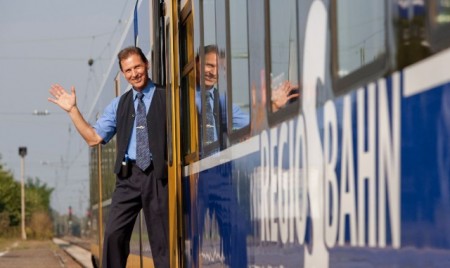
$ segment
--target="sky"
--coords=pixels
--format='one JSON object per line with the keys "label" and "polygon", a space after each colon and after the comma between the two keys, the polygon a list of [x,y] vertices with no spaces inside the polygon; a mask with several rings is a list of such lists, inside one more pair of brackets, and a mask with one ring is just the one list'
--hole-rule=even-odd
{"label": "sky", "polygon": [[[74,214],[84,217],[89,203],[89,172],[88,168],[89,148],[73,126],[67,114],[54,104],[48,101],[50,85],[57,83],[68,89],[73,85],[76,89],[78,106],[82,114],[87,115],[104,79],[108,67],[116,58],[115,52],[117,44],[133,11],[135,1],[111,0],[29,0],[16,1],[0,0],[0,161],[5,168],[11,172],[17,181],[21,181],[21,158],[18,153],[19,147],[27,146],[27,154],[23,160],[25,180],[38,178],[49,187],[54,189],[51,200],[51,207],[60,213],[66,214],[70,205]],[[34,115],[35,111],[42,112],[47,111],[49,115]],[[92,65],[87,64],[90,58],[94,60]]]}

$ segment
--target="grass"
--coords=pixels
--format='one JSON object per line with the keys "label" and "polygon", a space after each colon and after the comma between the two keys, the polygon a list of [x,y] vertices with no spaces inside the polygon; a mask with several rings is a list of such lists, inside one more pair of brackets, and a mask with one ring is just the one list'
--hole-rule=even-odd
{"label": "grass", "polygon": [[11,247],[15,242],[21,240],[18,238],[1,238],[0,236],[0,252],[6,251],[6,250],[11,248]]}
{"label": "grass", "polygon": [[55,249],[59,247],[50,240],[28,240],[24,241],[19,238],[0,238],[0,252],[13,249],[12,245],[17,242],[19,243],[13,248],[16,249],[27,249],[41,247],[45,244],[49,244],[51,248]]}

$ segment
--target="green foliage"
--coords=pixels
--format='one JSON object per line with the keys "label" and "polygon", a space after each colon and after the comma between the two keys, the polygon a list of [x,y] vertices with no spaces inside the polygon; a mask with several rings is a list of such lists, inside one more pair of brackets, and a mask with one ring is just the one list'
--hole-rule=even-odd
{"label": "green foliage", "polygon": [[[32,237],[40,238],[49,237],[51,233],[52,227],[50,216],[50,198],[54,188],[49,188],[46,184],[41,182],[38,177],[33,180],[29,178],[25,186],[25,201],[27,233],[31,233]],[[19,182],[15,180],[10,171],[6,171],[0,162],[0,236],[4,236],[9,234],[16,233],[16,230],[20,227],[21,221],[21,186]]]}
{"label": "green foliage", "polygon": [[10,224],[9,213],[7,212],[0,212],[0,230],[4,230],[10,226]]}
{"label": "green foliage", "polygon": [[50,203],[51,193],[53,192],[53,188],[48,188],[45,182],[42,184],[38,177],[34,181],[29,178],[25,186],[27,215],[31,215],[31,212],[38,211],[49,211],[50,207]]}
{"label": "green foliage", "polygon": [[20,224],[20,210],[21,206],[20,189],[20,184],[16,181],[14,179],[12,175],[9,171],[5,171],[2,165],[0,165],[0,213],[8,214],[9,218],[10,226],[16,226]]}

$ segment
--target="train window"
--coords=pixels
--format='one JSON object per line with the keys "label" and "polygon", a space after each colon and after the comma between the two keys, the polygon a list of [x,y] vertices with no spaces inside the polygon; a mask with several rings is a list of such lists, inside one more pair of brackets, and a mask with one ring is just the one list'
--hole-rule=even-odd
{"label": "train window", "polygon": [[434,50],[437,51],[450,46],[450,0],[435,0],[431,1],[428,1],[429,9],[429,21],[431,36],[431,45]]}
{"label": "train window", "polygon": [[229,1],[229,25],[230,33],[229,38],[230,50],[227,58],[231,68],[230,80],[231,86],[231,101],[228,106],[228,118],[230,118],[228,124],[232,139],[240,137],[240,133],[247,131],[238,131],[247,126],[250,113],[249,88],[249,67],[247,11],[247,0],[235,0],[233,1]]}
{"label": "train window", "polygon": [[[209,156],[211,152],[215,152],[220,148],[227,148],[229,139],[228,133],[239,135],[236,131],[249,125],[249,101],[248,78],[248,58],[246,6],[246,2],[242,0],[236,2],[204,0],[200,10],[203,20],[200,24],[202,34],[196,62],[196,77],[197,81],[196,92],[196,102],[201,115],[199,122],[201,123],[200,133],[202,157]],[[239,54],[246,56],[243,60],[238,58],[234,59],[235,48]],[[235,85],[232,84],[232,75],[236,76]],[[230,22],[230,6],[233,14]],[[234,40],[230,41],[230,31]],[[243,22],[245,31],[242,26],[239,22]],[[236,22],[236,16],[240,17]],[[240,7],[242,10],[237,11]]]}
{"label": "train window", "polygon": [[[288,112],[287,108],[290,106],[290,110],[294,111],[298,110],[299,81],[299,75],[298,34],[297,27],[298,23],[297,12],[297,2],[294,0],[283,1],[269,0],[268,5],[269,16],[268,20],[269,24],[268,27],[270,62],[268,77],[270,88],[267,98],[271,100],[270,111],[276,113]],[[269,124],[273,123],[273,116],[269,113]]]}
{"label": "train window", "polygon": [[180,101],[180,114],[182,137],[181,141],[184,158],[184,164],[188,164],[195,160],[198,147],[197,130],[197,111],[195,103],[195,90],[196,86],[195,79],[195,63],[193,43],[193,18],[192,13],[189,9],[190,5],[186,5],[182,12],[183,16],[181,20],[180,29],[180,62],[181,66]]}
{"label": "train window", "polygon": [[198,49],[195,62],[196,64],[196,103],[200,116],[198,121],[200,125],[200,132],[199,134],[201,150],[201,157],[209,156],[209,152],[216,149],[219,144],[220,135],[218,117],[218,112],[214,109],[214,117],[206,115],[211,115],[210,111],[214,106],[218,107],[214,102],[219,98],[215,98],[218,93],[218,51],[216,37],[216,1],[210,0],[204,0],[201,7],[201,12],[203,20],[200,24],[202,36],[200,38],[200,46]]}
{"label": "train window", "polygon": [[332,63],[335,82],[334,89],[336,93],[341,93],[352,89],[373,78],[386,68],[387,42],[386,19],[386,5],[385,1],[362,0],[339,0],[331,2],[331,6],[332,16],[331,20],[333,60]]}
{"label": "train window", "polygon": [[204,0],[203,3],[203,25],[202,23],[203,29],[203,36],[204,44],[216,44],[216,7],[215,8],[216,1],[212,0]]}
{"label": "train window", "polygon": [[[215,123],[218,139],[221,149],[225,148],[228,139],[227,134],[227,113],[229,114],[229,91],[228,91],[230,83],[228,69],[230,56],[227,47],[228,37],[226,19],[228,1],[215,1],[216,39],[217,48],[216,53],[217,66],[216,71],[217,76],[216,85],[218,92],[214,98],[214,105],[211,107],[214,109]],[[206,60],[211,58],[211,54],[205,54],[205,64],[207,64]],[[218,100],[215,99],[217,96]]]}

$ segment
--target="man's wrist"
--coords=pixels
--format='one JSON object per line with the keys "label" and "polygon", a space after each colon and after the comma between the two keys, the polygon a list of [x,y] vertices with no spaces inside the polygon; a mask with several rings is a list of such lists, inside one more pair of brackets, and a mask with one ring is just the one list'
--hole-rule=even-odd
{"label": "man's wrist", "polygon": [[272,111],[274,112],[280,109],[280,106],[277,105],[275,101],[272,101]]}
{"label": "man's wrist", "polygon": [[73,106],[66,112],[70,115],[76,115],[74,114],[79,113],[78,109],[76,105]]}

